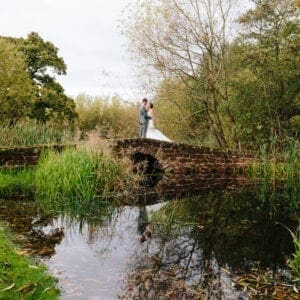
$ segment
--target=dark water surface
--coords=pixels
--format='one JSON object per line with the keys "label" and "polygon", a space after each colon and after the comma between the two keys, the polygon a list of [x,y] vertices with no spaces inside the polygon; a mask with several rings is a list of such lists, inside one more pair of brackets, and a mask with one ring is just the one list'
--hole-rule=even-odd
{"label": "dark water surface", "polygon": [[234,278],[248,273],[263,270],[271,270],[274,277],[290,276],[285,263],[294,250],[290,234],[281,224],[293,229],[297,226],[295,212],[288,207],[286,197],[279,193],[263,201],[257,189],[252,188],[211,193],[185,199],[162,202],[149,206],[100,205],[92,210],[85,209],[79,212],[66,205],[63,211],[44,209],[33,201],[24,201],[0,200],[0,217],[16,235],[18,241],[26,251],[42,259],[52,273],[57,279],[62,291],[61,299],[198,299],[205,297],[216,299],[248,299],[248,295],[236,286]]}

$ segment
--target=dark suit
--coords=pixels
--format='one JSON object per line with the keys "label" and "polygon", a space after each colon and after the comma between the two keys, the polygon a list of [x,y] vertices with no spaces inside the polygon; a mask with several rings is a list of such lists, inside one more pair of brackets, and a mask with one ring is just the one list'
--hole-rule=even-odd
{"label": "dark suit", "polygon": [[146,107],[144,106],[143,105],[140,109],[139,113],[140,131],[140,137],[145,139],[147,130],[148,124],[148,122],[151,118],[147,113]]}

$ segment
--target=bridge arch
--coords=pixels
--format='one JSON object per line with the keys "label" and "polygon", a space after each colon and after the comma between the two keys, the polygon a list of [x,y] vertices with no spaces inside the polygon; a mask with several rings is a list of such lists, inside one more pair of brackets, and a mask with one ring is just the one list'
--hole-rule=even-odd
{"label": "bridge arch", "polygon": [[140,184],[150,188],[154,188],[163,177],[164,175],[164,169],[162,165],[156,157],[150,154],[146,154],[142,152],[135,152],[130,155],[130,159],[132,160],[134,166],[133,169],[136,172],[140,172],[138,173],[143,174],[143,177],[140,183]]}
{"label": "bridge arch", "polygon": [[218,149],[212,149],[205,147],[147,139],[126,139],[124,140],[115,140],[112,148],[114,153],[119,157],[128,157],[132,160],[134,168],[139,169],[145,176],[145,181],[140,183],[160,194],[175,197],[188,194],[196,193],[204,190],[221,189],[234,185],[244,184],[249,181],[242,176],[235,176],[236,170],[242,170],[251,162],[255,160],[252,153],[244,153]]}

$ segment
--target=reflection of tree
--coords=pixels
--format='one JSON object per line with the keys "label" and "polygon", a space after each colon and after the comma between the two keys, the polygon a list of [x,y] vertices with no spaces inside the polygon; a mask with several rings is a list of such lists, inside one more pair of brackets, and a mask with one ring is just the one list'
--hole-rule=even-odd
{"label": "reflection of tree", "polygon": [[[141,251],[136,253],[136,263],[133,267],[134,271],[129,274],[125,295],[131,297],[150,297],[154,293],[156,297],[170,293],[171,297],[166,299],[174,298],[187,294],[186,284],[196,284],[197,288],[186,298],[193,299],[203,293],[218,298],[224,296],[238,296],[239,291],[232,291],[229,273],[237,275],[249,271],[259,260],[261,268],[273,268],[274,273],[285,266],[285,256],[292,253],[293,249],[289,233],[276,223],[281,222],[292,228],[296,225],[290,217],[284,199],[279,195],[269,203],[267,198],[263,204],[255,191],[244,190],[219,194],[211,194],[195,198],[170,202],[153,215],[152,224],[154,235],[152,242],[147,241]],[[276,211],[271,210],[270,204],[277,207]],[[178,281],[184,283],[178,291]]]}

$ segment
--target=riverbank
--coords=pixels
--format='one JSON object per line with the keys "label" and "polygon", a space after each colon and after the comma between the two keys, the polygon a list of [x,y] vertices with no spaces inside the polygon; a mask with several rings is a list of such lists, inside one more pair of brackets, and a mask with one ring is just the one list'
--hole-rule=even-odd
{"label": "riverbank", "polygon": [[58,299],[59,291],[56,285],[55,279],[52,276],[48,275],[45,267],[41,265],[37,265],[34,261],[22,254],[22,251],[17,248],[11,241],[11,237],[4,228],[2,224],[0,224],[0,299],[41,299],[39,300],[45,299],[49,300],[54,299]]}

